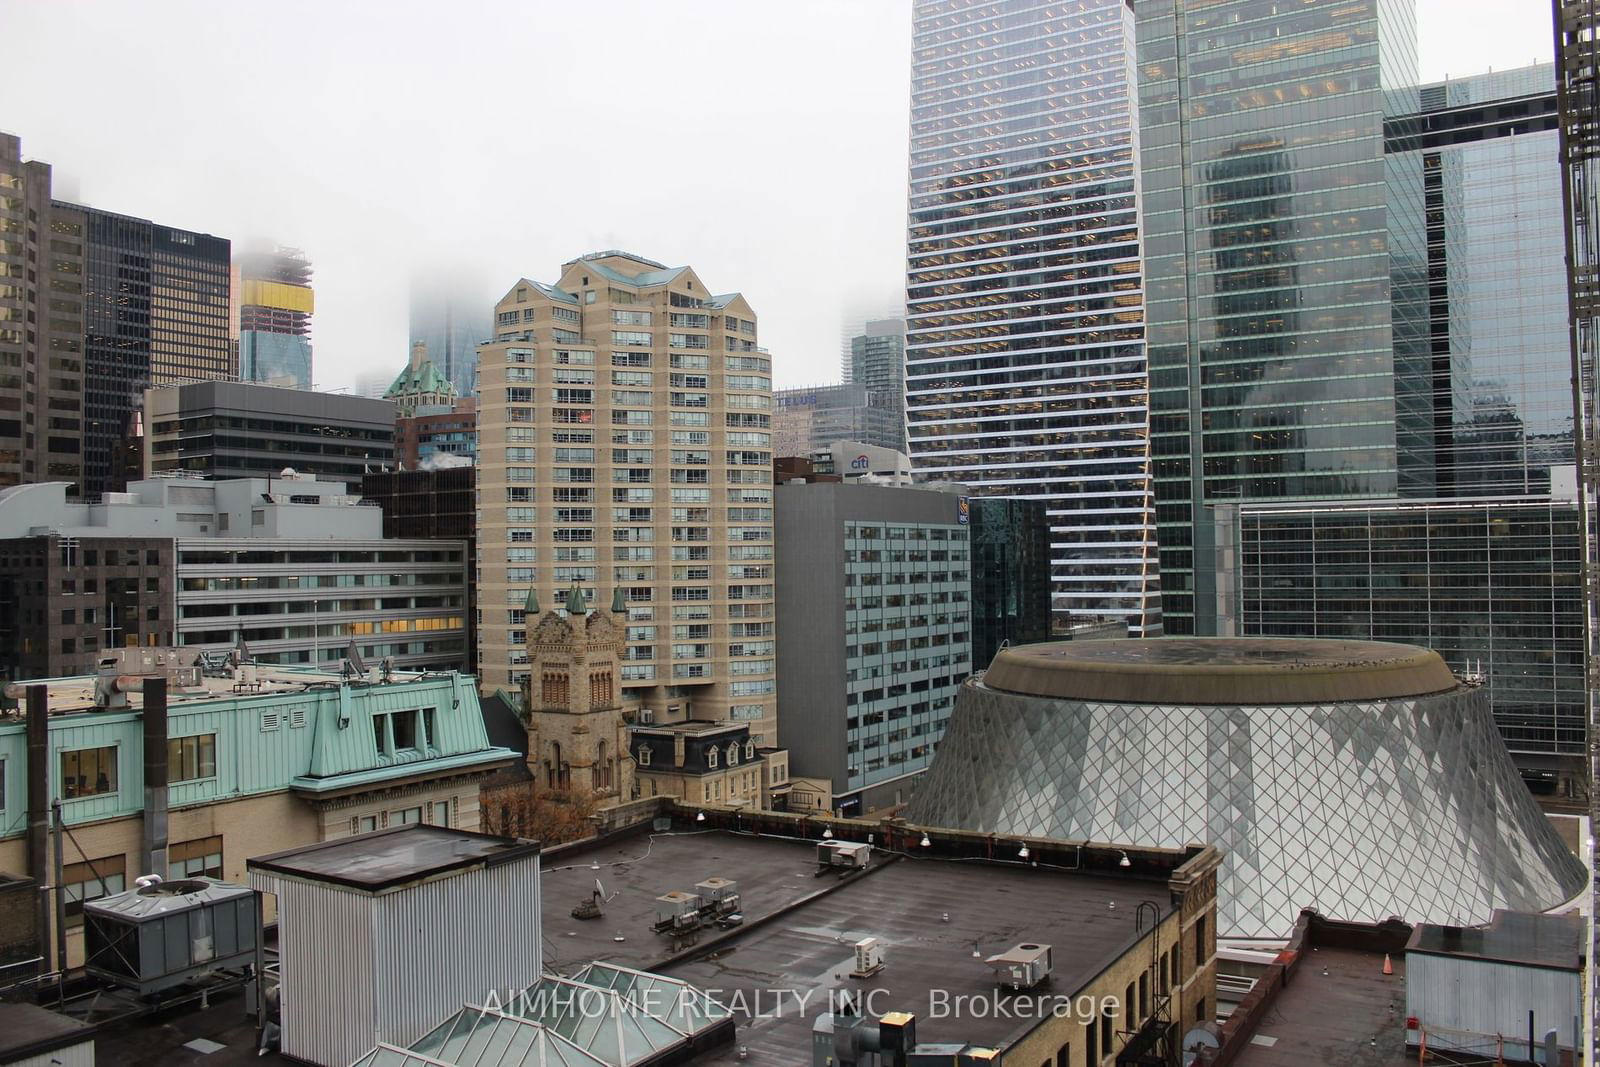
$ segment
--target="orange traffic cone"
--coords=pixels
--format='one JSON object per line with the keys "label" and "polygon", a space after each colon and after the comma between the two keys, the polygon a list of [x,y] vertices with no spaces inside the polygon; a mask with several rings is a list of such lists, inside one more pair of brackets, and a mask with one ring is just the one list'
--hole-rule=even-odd
{"label": "orange traffic cone", "polygon": [[1386,976],[1394,974],[1390,955],[1386,952],[1383,965],[1382,972]]}

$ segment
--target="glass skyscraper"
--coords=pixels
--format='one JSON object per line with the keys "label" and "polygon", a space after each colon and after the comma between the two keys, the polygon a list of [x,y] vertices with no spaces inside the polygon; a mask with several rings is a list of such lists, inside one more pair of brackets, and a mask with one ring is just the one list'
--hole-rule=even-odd
{"label": "glass skyscraper", "polygon": [[1395,0],[1300,4],[1266,0],[1136,0],[1146,297],[1156,495],[1166,632],[1209,634],[1216,629],[1215,543],[1206,508],[1218,502],[1433,494],[1433,416],[1421,162],[1416,153],[1385,154],[1385,134],[1403,135],[1418,110],[1414,10]]}
{"label": "glass skyscraper", "polygon": [[1138,140],[1132,93],[1133,14],[1121,0],[1074,0],[1044,4],[1011,0],[916,0],[914,12],[906,338],[908,451],[919,474],[968,483],[980,494],[1044,500],[1051,520],[1053,609],[1078,621],[1125,619],[1134,633],[1160,632],[1160,584],[1156,567],[1150,476],[1139,237],[1136,199]]}
{"label": "glass skyscraper", "polygon": [[1538,65],[1422,86],[1420,113],[1390,139],[1389,151],[1419,153],[1423,166],[1429,282],[1429,333],[1432,352],[1435,492],[1440,497],[1548,494],[1550,465],[1573,463],[1573,411],[1564,291],[1563,226],[1554,73],[1551,64]]}

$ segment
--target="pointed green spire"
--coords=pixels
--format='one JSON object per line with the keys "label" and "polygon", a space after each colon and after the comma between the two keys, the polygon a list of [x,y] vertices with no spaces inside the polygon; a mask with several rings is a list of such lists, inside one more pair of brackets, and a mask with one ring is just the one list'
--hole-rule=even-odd
{"label": "pointed green spire", "polygon": [[570,590],[567,601],[566,608],[569,616],[576,617],[583,617],[587,615],[587,608],[584,596],[579,586],[575,583]]}
{"label": "pointed green spire", "polygon": [[525,612],[528,617],[537,616],[539,612],[539,607],[536,588],[531,587],[525,602]]}
{"label": "pointed green spire", "polygon": [[612,613],[623,613],[626,611],[624,599],[623,587],[617,586],[614,592],[611,608]]}

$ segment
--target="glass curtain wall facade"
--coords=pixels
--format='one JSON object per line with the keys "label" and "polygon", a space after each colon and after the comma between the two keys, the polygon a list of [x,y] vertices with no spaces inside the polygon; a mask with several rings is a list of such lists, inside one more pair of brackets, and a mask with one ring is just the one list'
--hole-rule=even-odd
{"label": "glass curtain wall facade", "polygon": [[1578,511],[1574,501],[1494,501],[1327,505],[1315,507],[1247,506],[1239,511],[1238,545],[1239,635],[1372,639],[1419,645],[1437,651],[1457,673],[1483,673],[1497,727],[1513,754],[1583,754],[1585,746],[1584,647]]}
{"label": "glass curtain wall facade", "polygon": [[1390,139],[1390,151],[1420,153],[1426,205],[1436,493],[1442,497],[1549,494],[1551,465],[1573,463],[1570,361],[1565,325],[1564,264],[1554,76],[1550,64],[1537,65],[1421,87],[1421,114],[1401,124],[1407,135]]}
{"label": "glass curtain wall facade", "polygon": [[1296,4],[1259,0],[1136,0],[1145,267],[1156,498],[1166,632],[1208,634],[1216,632],[1215,546],[1206,509],[1217,501],[1433,494],[1431,372],[1426,323],[1426,265],[1421,164],[1414,153],[1385,155],[1385,122],[1397,134],[1418,109],[1414,10],[1397,0]]}
{"label": "glass curtain wall facade", "polygon": [[969,483],[979,494],[1044,500],[1051,516],[1053,609],[1078,621],[1125,619],[1135,634],[1159,633],[1160,605],[1151,498],[1137,199],[1137,125],[1132,102],[1133,13],[1119,0],[1079,0],[1042,4],[1010,0],[916,0],[914,13],[907,292],[906,385],[908,451],[920,475]]}
{"label": "glass curtain wall facade", "polygon": [[851,338],[849,359],[845,369],[845,382],[864,387],[880,395],[892,405],[891,427],[892,437],[879,441],[870,441],[902,452],[906,451],[905,430],[905,324],[903,319],[887,319],[866,322],[863,333]]}

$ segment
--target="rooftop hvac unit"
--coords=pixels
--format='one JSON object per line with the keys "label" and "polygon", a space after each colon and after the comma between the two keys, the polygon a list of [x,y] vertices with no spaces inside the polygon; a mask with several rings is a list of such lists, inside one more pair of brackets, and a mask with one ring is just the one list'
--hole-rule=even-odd
{"label": "rooftop hvac unit", "polygon": [[658,931],[686,929],[693,928],[699,924],[702,901],[698,895],[681,891],[673,891],[656,897],[656,920],[655,927]]}
{"label": "rooftop hvac unit", "polygon": [[884,945],[879,938],[869,937],[856,942],[854,947],[855,959],[855,966],[851,973],[852,978],[869,978],[884,967]]}
{"label": "rooftop hvac unit", "polygon": [[740,909],[740,898],[737,881],[719,877],[712,877],[696,884],[697,893],[716,914],[723,914]]}
{"label": "rooftop hvac unit", "polygon": [[816,854],[817,863],[821,867],[863,868],[867,866],[871,856],[871,844],[857,842],[844,842],[835,840],[818,843]]}
{"label": "rooftop hvac unit", "polygon": [[1046,979],[1052,971],[1051,949],[1049,945],[1022,943],[1003,953],[986,958],[985,963],[996,970],[999,983],[1015,991],[1030,989]]}
{"label": "rooftop hvac unit", "polygon": [[147,995],[216,971],[247,967],[254,963],[260,923],[258,896],[252,889],[204,878],[193,878],[152,884],[83,904],[87,972]]}

